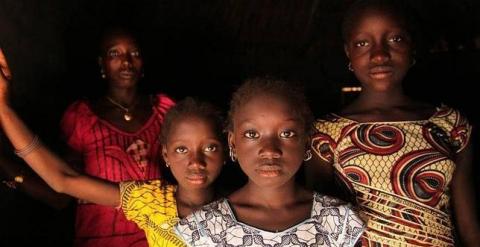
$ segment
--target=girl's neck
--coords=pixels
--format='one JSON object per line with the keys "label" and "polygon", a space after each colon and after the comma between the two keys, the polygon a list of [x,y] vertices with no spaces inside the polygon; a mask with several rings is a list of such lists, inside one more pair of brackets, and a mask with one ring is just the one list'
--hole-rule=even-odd
{"label": "girl's neck", "polygon": [[248,200],[247,204],[256,205],[262,207],[275,209],[282,208],[294,204],[300,200],[304,199],[306,190],[299,186],[293,179],[285,184],[279,187],[261,187],[251,181],[250,181],[244,186],[242,190],[244,195],[250,195],[247,197],[242,197]]}
{"label": "girl's neck", "polygon": [[367,89],[361,93],[355,102],[356,106],[363,109],[389,109],[401,106],[405,106],[411,104],[412,100],[404,94],[402,90],[391,90],[387,92],[380,92]]}
{"label": "girl's neck", "polygon": [[177,190],[175,195],[179,214],[180,217],[183,217],[189,214],[195,210],[200,208],[204,205],[209,203],[214,200],[215,194],[213,189],[211,186],[205,189],[191,190],[178,186]]}

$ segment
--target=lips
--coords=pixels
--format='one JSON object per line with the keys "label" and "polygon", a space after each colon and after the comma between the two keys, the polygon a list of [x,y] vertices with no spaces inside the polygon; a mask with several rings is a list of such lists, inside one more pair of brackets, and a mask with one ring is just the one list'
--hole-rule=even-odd
{"label": "lips", "polygon": [[280,175],[282,171],[281,161],[280,160],[264,159],[266,160],[262,160],[260,164],[255,170],[260,176],[265,177],[275,177]]}
{"label": "lips", "polygon": [[123,70],[125,71],[120,71],[120,73],[119,73],[121,77],[127,78],[131,78],[135,76],[136,75],[135,71],[131,70]]}
{"label": "lips", "polygon": [[370,67],[369,73],[372,77],[377,78],[383,78],[388,76],[392,74],[393,73],[393,69],[392,66],[385,65],[381,65],[379,66],[375,66],[371,68]]}
{"label": "lips", "polygon": [[195,184],[203,184],[207,179],[207,175],[204,173],[193,173],[188,175],[187,174],[186,178],[190,183]]}

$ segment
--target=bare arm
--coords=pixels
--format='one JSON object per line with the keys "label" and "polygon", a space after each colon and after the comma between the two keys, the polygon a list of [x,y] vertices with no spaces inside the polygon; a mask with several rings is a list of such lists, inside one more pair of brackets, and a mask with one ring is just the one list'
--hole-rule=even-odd
{"label": "bare arm", "polygon": [[478,216],[476,211],[474,187],[472,181],[472,174],[473,153],[471,144],[468,145],[458,156],[456,160],[457,167],[452,182],[453,205],[455,210],[458,230],[466,246],[478,246],[480,242],[480,228],[478,222]]}
{"label": "bare arm", "polygon": [[[51,187],[57,192],[66,194],[102,205],[118,206],[120,201],[119,189],[116,184],[83,175],[74,170],[55,154],[41,144],[36,149],[24,157],[25,162]],[[8,88],[10,71],[2,51],[0,49],[0,123],[6,135],[15,149],[21,150],[29,146],[34,138],[33,134],[9,105],[8,100]]]}

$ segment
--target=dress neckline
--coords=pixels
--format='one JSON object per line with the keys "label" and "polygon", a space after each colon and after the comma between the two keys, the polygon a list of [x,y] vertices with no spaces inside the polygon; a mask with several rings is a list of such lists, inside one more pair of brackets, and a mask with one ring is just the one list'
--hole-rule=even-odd
{"label": "dress neckline", "polygon": [[318,194],[317,192],[313,192],[312,205],[309,217],[294,225],[283,230],[279,231],[271,231],[262,229],[243,222],[237,219],[236,215],[230,202],[228,198],[224,198],[221,203],[225,205],[227,210],[228,210],[229,215],[231,215],[233,221],[245,227],[270,234],[279,235],[284,234],[282,233],[288,232],[300,226],[313,218],[315,210],[316,200]]}
{"label": "dress neckline", "polygon": [[392,124],[413,123],[420,123],[429,122],[438,115],[438,114],[442,109],[444,107],[435,107],[435,109],[434,113],[430,115],[431,116],[425,119],[411,120],[403,120],[383,121],[361,121],[355,120],[351,118],[345,117],[339,114],[335,113],[329,113],[335,117],[341,119],[358,124]]}
{"label": "dress neckline", "polygon": [[[87,107],[88,111],[100,122],[105,125],[112,130],[121,134],[129,136],[137,136],[151,125],[151,123],[155,120],[158,113],[157,110],[157,105],[153,104],[152,103],[151,109],[152,107],[152,111],[150,115],[146,121],[142,123],[142,126],[138,129],[132,132],[127,131],[123,130],[111,123],[107,120],[101,117],[96,113],[94,112],[92,107],[88,101],[86,101],[85,104]],[[151,95],[150,98],[152,97]]]}

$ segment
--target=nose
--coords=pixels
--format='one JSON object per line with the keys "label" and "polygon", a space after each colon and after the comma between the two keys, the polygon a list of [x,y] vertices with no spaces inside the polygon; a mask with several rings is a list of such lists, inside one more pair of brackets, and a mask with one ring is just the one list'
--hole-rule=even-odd
{"label": "nose", "polygon": [[132,67],[132,62],[133,58],[132,58],[131,54],[127,53],[123,56],[122,57],[122,64],[130,67],[131,65]]}
{"label": "nose", "polygon": [[205,157],[204,153],[202,151],[198,151],[196,152],[192,152],[191,157],[190,155],[189,166],[190,168],[194,168],[203,170],[206,166]]}
{"label": "nose", "polygon": [[261,143],[261,147],[259,151],[259,154],[261,158],[269,158],[267,159],[279,158],[283,155],[282,151],[280,147],[280,144],[278,139],[274,137],[267,137],[269,138],[264,138]]}
{"label": "nose", "polygon": [[382,64],[390,60],[391,56],[390,53],[389,46],[383,42],[373,45],[371,52],[371,56],[370,54],[371,61],[377,64]]}

